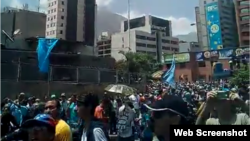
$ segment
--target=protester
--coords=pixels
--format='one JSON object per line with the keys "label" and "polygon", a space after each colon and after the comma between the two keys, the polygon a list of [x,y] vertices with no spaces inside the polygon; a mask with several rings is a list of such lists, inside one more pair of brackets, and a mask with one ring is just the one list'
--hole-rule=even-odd
{"label": "protester", "polygon": [[59,141],[71,141],[72,139],[72,133],[70,127],[65,121],[60,118],[61,106],[60,102],[57,100],[52,100],[48,101],[45,105],[45,113],[49,114],[50,115],[55,119],[56,125],[55,135],[58,140]]}
{"label": "protester", "polygon": [[133,132],[133,123],[135,119],[136,115],[134,110],[130,107],[128,102],[126,102],[119,108],[118,115],[117,129],[118,135],[118,141],[134,141]]}
{"label": "protester", "polygon": [[[249,116],[245,113],[237,113],[236,111],[236,107],[239,103],[243,103],[244,107],[245,106],[244,101],[241,100],[238,94],[234,93],[230,93],[225,99],[220,98],[218,92],[214,91],[207,93],[207,101],[205,105],[204,104],[203,109],[200,114],[200,115],[197,120],[196,124],[217,125],[250,125],[250,120]],[[217,115],[217,117],[210,117],[210,115],[211,111],[215,108]]]}
{"label": "protester", "polygon": [[55,133],[56,131],[56,122],[50,115],[46,114],[39,114],[33,119],[28,120],[21,126],[28,131],[29,139],[31,141],[64,141],[59,139],[61,139],[62,138],[58,138]]}
{"label": "protester", "polygon": [[151,122],[152,132],[154,132],[156,136],[157,136],[164,139],[165,141],[169,140],[170,134],[169,136],[170,131],[169,127],[171,126],[169,125],[186,124],[190,124],[189,122],[188,115],[189,113],[186,102],[185,102],[179,97],[172,95],[164,95],[164,97],[160,100],[156,101],[152,107],[146,105],[147,108],[152,111],[152,117]]}
{"label": "protester", "polygon": [[94,113],[96,108],[99,104],[99,100],[97,96],[92,94],[87,94],[83,96],[81,96],[79,97],[77,103],[77,111],[78,115],[83,121],[79,129],[79,141],[108,141],[109,139],[108,133],[104,126],[102,122],[98,120],[94,117]]}

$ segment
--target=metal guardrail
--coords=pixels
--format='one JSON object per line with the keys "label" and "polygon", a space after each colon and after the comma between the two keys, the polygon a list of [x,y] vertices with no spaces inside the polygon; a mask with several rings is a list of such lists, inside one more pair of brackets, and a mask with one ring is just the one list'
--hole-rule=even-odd
{"label": "metal guardrail", "polygon": [[40,82],[42,81],[47,82],[51,81],[56,82],[79,83],[79,84],[84,83],[93,83],[97,84],[102,83],[116,83],[131,84],[146,83],[146,75],[142,74],[128,73],[122,73],[115,70],[95,69],[80,67],[58,66],[51,66],[48,73],[40,73],[37,65],[30,64],[14,63],[1,63],[1,81],[34,82]]}

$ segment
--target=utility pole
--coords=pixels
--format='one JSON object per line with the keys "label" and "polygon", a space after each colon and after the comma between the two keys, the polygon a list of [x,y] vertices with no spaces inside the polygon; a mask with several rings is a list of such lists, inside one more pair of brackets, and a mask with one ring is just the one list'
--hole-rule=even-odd
{"label": "utility pole", "polygon": [[39,13],[40,9],[40,0],[38,0],[38,5],[37,10]]}

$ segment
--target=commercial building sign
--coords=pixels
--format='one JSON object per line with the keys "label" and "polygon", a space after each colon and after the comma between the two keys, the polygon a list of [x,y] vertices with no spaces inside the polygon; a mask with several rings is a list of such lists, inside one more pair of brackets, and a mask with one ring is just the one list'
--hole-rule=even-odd
{"label": "commercial building sign", "polygon": [[[188,53],[178,53],[180,54],[176,54],[174,55],[175,57],[175,61],[176,63],[180,63],[189,62],[190,60],[190,54]],[[168,54],[164,55],[164,63],[169,64],[171,64],[172,63],[173,55],[173,54]]]}
{"label": "commercial building sign", "polygon": [[209,42],[210,50],[214,50],[221,49],[223,48],[222,41],[221,32],[220,21],[220,17],[219,13],[218,4],[217,2],[212,2],[214,3],[210,3],[205,6],[206,10],[206,17],[207,31]]}
{"label": "commercial building sign", "polygon": [[228,59],[228,60],[235,56],[238,57],[245,59],[248,59],[250,55],[250,53],[249,48],[228,48],[230,49],[224,48],[226,49],[215,50],[211,51],[197,52],[196,55],[196,61],[214,60],[219,60]]}
{"label": "commercial building sign", "polygon": [[196,61],[212,60],[218,60],[219,56],[219,52],[216,50],[212,50],[214,51],[207,51],[201,52],[197,52],[195,58],[196,56]]}
{"label": "commercial building sign", "polygon": [[224,59],[231,59],[233,57],[234,53],[234,49],[220,49],[222,50],[218,50],[219,54],[219,59],[223,60]]}

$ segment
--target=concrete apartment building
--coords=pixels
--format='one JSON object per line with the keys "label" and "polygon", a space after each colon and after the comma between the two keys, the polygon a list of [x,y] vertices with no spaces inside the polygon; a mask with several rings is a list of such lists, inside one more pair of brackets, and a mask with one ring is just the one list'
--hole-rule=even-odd
{"label": "concrete apartment building", "polygon": [[235,4],[235,9],[237,24],[238,31],[239,43],[240,46],[249,46],[249,33],[250,29],[249,27],[250,21],[249,23],[250,17],[250,10],[249,8],[250,4],[250,0],[234,0]]}
{"label": "concrete apartment building", "polygon": [[103,32],[98,38],[97,43],[98,57],[111,57],[111,35],[108,34],[108,32]]}
{"label": "concrete apartment building", "polygon": [[210,40],[211,40],[208,34],[207,15],[206,6],[213,3],[217,3],[216,8],[218,8],[219,18],[220,23],[219,26],[221,30],[221,40],[223,47],[223,48],[230,47],[235,47],[238,45],[237,32],[235,17],[234,10],[234,4],[233,0],[200,0],[199,3],[199,11],[198,8],[195,9],[196,13],[196,18],[197,24],[196,22],[198,38],[200,41],[204,50],[209,50],[210,48]]}
{"label": "concrete apartment building", "polygon": [[[111,37],[111,56],[115,58],[117,60],[125,59],[123,55],[119,53],[120,50],[125,52],[129,51],[134,52],[139,52],[151,54],[157,57],[158,60],[161,60],[162,53],[170,53],[179,52],[179,42],[178,38],[171,37],[172,35],[171,21],[166,20],[151,16],[147,15],[145,16],[133,19],[130,20],[130,30],[128,30],[128,27],[127,22],[129,21],[125,21],[121,23],[121,32],[119,33],[113,34]],[[129,33],[130,35],[130,41],[129,38]]]}
{"label": "concrete apartment building", "polygon": [[43,37],[45,36],[46,14],[33,11],[30,11],[26,9],[20,9],[9,7],[5,7],[1,13],[1,30],[3,30],[7,32],[10,36],[12,36],[15,30],[20,29],[21,34],[14,37],[15,41],[13,42],[8,41],[10,40],[6,40],[6,36],[1,32],[1,43],[5,45],[7,47],[5,48],[20,49],[31,49],[28,47],[30,47],[27,41],[26,40],[27,38],[36,37]]}
{"label": "concrete apartment building", "polygon": [[47,13],[46,30],[46,37],[51,38],[57,38],[69,41],[78,42],[84,42],[86,45],[93,46],[95,45],[95,28],[96,14],[97,6],[95,0],[48,0],[48,9]]}

